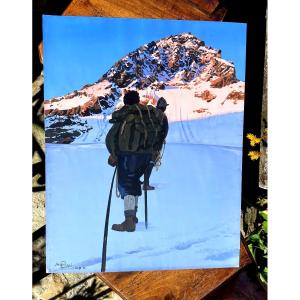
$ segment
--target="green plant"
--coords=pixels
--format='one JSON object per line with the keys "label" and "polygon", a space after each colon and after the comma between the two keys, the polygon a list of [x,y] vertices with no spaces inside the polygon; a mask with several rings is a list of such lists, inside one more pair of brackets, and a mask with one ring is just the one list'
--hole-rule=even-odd
{"label": "green plant", "polygon": [[268,251],[267,241],[268,225],[268,212],[265,206],[267,203],[267,198],[259,198],[257,202],[260,208],[258,218],[258,226],[255,231],[250,234],[246,239],[248,247],[250,251],[257,266],[258,272],[258,277],[263,286],[266,287],[268,279],[268,269],[267,265]]}
{"label": "green plant", "polygon": [[[247,244],[253,258],[256,264],[258,272],[257,274],[260,281],[262,285],[266,288],[268,280],[268,266],[267,268],[268,250],[267,240],[268,234],[268,222],[267,197],[260,197],[257,201],[255,207],[258,211],[257,219],[255,223],[255,228],[249,235],[246,239]],[[254,148],[250,152],[249,150],[248,155],[252,161],[260,159],[263,155],[267,155],[260,151],[259,146],[267,147],[268,130],[269,129],[265,128],[260,138],[250,132],[246,136],[250,143],[250,146]]]}

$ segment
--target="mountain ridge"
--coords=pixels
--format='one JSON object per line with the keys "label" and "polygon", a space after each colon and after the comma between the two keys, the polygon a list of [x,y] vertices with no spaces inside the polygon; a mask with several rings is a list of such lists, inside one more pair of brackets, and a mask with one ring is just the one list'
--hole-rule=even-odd
{"label": "mountain ridge", "polygon": [[[187,84],[191,82],[198,84],[204,81],[211,81],[211,87],[216,87],[220,88],[224,86],[238,81],[235,74],[235,68],[232,62],[229,62],[221,58],[221,50],[206,46],[204,41],[202,41],[189,32],[176,35],[172,35],[162,39],[145,44],[135,50],[130,52],[119,60],[93,84],[86,84],[80,90],[76,90],[64,96],[55,97],[46,101],[45,115],[64,114],[71,115],[76,114],[84,116],[100,113],[106,109],[113,106],[118,98],[122,95],[122,89],[133,89],[142,90],[151,87],[155,89],[163,89],[167,86],[178,86]],[[74,105],[61,108],[53,103],[64,100],[71,99],[77,97],[78,102],[74,101]],[[90,87],[97,87],[93,89]]]}
{"label": "mountain ridge", "polygon": [[[103,132],[97,136],[97,141],[101,140],[100,136],[104,134],[104,128],[108,128],[105,121],[118,106],[127,90],[133,89],[139,92],[142,104],[150,89],[152,96],[156,92],[170,101],[177,99],[176,92],[167,89],[187,89],[192,91],[184,94],[184,100],[176,100],[176,106],[185,105],[186,114],[185,119],[193,119],[201,117],[241,110],[240,100],[244,100],[244,83],[236,78],[236,73],[234,63],[221,58],[221,50],[206,46],[204,42],[189,32],[169,36],[158,40],[149,42],[130,52],[121,58],[94,83],[85,85],[80,89],[59,97],[55,97],[44,103],[46,138],[49,142],[72,142],[80,136],[93,130],[95,125],[88,124],[82,117],[95,116],[105,122],[101,125],[97,125]],[[235,92],[235,102],[228,101],[228,96],[231,91]],[[177,111],[173,111],[170,120],[178,121]],[[76,128],[76,135],[72,134],[72,127]],[[195,99],[202,100],[196,103]]]}

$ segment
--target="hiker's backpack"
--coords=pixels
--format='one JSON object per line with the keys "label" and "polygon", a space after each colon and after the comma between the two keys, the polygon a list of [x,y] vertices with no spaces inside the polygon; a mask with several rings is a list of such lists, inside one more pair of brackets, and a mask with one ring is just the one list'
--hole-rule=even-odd
{"label": "hiker's backpack", "polygon": [[113,113],[112,118],[110,122],[115,124],[118,127],[116,137],[115,136],[116,147],[118,151],[135,152],[151,152],[159,150],[163,141],[162,140],[163,112],[155,107],[146,105],[134,104],[136,105],[129,105],[125,106],[120,110]]}

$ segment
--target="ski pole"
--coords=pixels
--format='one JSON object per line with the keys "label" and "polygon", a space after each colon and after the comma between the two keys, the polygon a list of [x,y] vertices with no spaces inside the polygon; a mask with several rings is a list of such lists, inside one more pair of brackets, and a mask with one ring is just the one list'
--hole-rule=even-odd
{"label": "ski pole", "polygon": [[110,189],[108,201],[106,213],[105,225],[104,230],[103,242],[102,255],[102,259],[101,272],[105,272],[106,266],[106,259],[107,245],[108,231],[109,219],[111,202],[113,185],[114,184],[114,180],[117,168],[116,166],[115,168],[112,179]]}
{"label": "ski pole", "polygon": [[147,230],[148,227],[148,215],[147,200],[147,189],[144,190],[145,204],[145,226]]}

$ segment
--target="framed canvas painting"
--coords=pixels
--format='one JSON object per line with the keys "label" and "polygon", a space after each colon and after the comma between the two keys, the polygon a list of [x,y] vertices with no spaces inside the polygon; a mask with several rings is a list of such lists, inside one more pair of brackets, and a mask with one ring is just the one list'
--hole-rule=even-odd
{"label": "framed canvas painting", "polygon": [[241,23],[144,19],[44,16],[43,23],[46,162],[46,263],[48,272],[101,272],[214,268],[239,267],[243,127],[245,84],[246,25]]}

